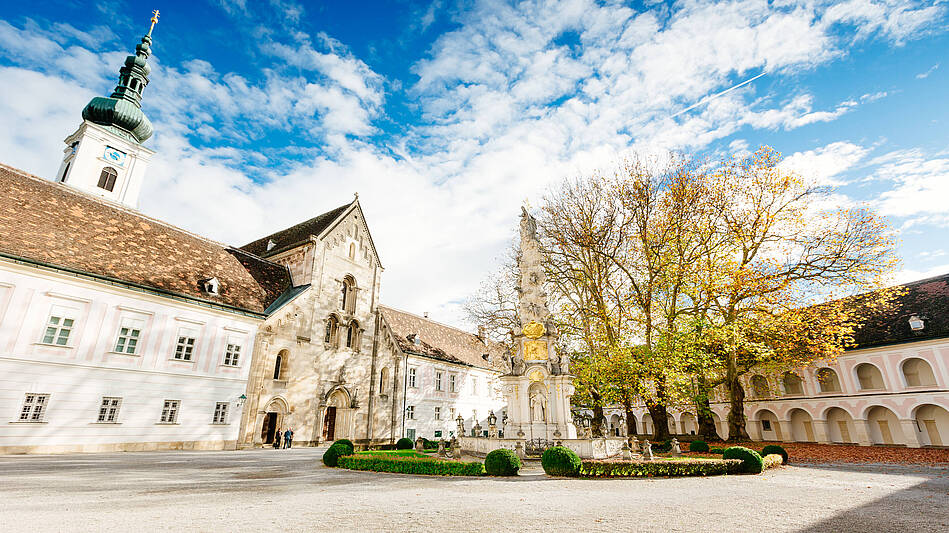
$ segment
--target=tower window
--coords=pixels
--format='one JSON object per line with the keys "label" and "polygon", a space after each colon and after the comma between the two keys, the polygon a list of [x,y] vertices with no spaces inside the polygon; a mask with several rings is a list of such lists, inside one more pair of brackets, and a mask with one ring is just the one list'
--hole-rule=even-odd
{"label": "tower window", "polygon": [[111,192],[114,188],[117,177],[117,171],[111,167],[106,167],[101,171],[98,183],[98,187]]}
{"label": "tower window", "polygon": [[71,161],[66,164],[60,180],[61,182],[65,182],[68,173],[71,165]]}

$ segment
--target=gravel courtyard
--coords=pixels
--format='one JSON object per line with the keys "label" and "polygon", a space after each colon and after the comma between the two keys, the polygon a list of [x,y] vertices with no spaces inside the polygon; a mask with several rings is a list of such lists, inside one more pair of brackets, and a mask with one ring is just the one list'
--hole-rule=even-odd
{"label": "gravel courtyard", "polygon": [[428,478],[328,469],[319,462],[323,449],[297,449],[230,452],[168,452],[49,456],[0,456],[0,531],[266,531],[493,531],[497,530],[650,531],[949,531],[949,468],[871,465],[822,465],[790,466],[759,475],[704,478],[604,480],[547,479],[536,467],[516,479],[468,478]]}

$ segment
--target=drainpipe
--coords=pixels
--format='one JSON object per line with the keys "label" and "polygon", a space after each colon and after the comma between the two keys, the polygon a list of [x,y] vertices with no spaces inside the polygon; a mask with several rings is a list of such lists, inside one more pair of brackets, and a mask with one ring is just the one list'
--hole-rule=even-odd
{"label": "drainpipe", "polygon": [[406,405],[407,383],[407,361],[408,353],[404,354],[403,367],[403,394],[401,414],[401,427],[400,438],[405,437],[405,415]]}
{"label": "drainpipe", "polygon": [[373,424],[375,389],[377,362],[378,344],[380,317],[378,310],[376,310],[375,314],[371,360],[371,369],[369,379],[368,420],[367,418],[366,438],[371,446],[373,439]]}

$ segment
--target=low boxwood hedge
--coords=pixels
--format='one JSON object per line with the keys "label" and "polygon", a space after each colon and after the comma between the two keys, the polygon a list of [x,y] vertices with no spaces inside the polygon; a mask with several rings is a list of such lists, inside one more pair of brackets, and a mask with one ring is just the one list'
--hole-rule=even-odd
{"label": "low boxwood hedge", "polygon": [[574,451],[562,446],[555,446],[544,450],[542,457],[542,465],[546,474],[553,476],[559,476],[574,477],[578,475],[580,469],[581,463],[580,459]]}
{"label": "low boxwood hedge", "polygon": [[708,476],[741,473],[742,461],[735,459],[728,460],[688,461],[645,461],[623,462],[583,461],[580,470],[580,477],[602,477],[606,478],[625,477],[669,477]]}
{"label": "low boxwood hedge", "polygon": [[495,476],[516,476],[522,464],[519,458],[514,451],[507,449],[496,449],[486,455],[484,463],[485,470],[488,475]]}
{"label": "low boxwood hedge", "polygon": [[415,446],[413,441],[408,438],[404,437],[399,439],[396,443],[396,449],[401,450],[414,449]]}
{"label": "low boxwood hedge", "polygon": [[329,467],[334,467],[338,466],[338,461],[339,457],[353,454],[354,448],[351,442],[347,440],[348,441],[337,441],[327,449],[322,458],[324,464]]}
{"label": "low boxwood hedge", "polygon": [[694,440],[689,445],[689,451],[691,452],[704,453],[709,452],[709,446],[705,441],[701,440]]}
{"label": "low boxwood hedge", "polygon": [[484,465],[479,462],[464,462],[440,460],[432,458],[418,458],[375,455],[351,455],[338,458],[339,467],[356,470],[411,474],[453,476],[480,476],[485,474]]}
{"label": "low boxwood hedge", "polygon": [[781,456],[784,464],[789,464],[789,457],[787,451],[783,447],[779,445],[769,444],[764,447],[760,453],[760,455],[765,456],[772,454],[777,454]]}
{"label": "low boxwood hedge", "polygon": [[709,449],[709,453],[716,454],[723,454],[725,449],[720,447],[712,447]]}
{"label": "low boxwood hedge", "polygon": [[769,454],[762,457],[763,465],[763,469],[767,469],[774,468],[780,466],[784,463],[782,456],[778,454]]}
{"label": "low boxwood hedge", "polygon": [[748,448],[737,446],[726,448],[723,454],[723,459],[738,459],[742,461],[742,472],[756,474],[761,473],[764,467],[761,455],[757,452]]}

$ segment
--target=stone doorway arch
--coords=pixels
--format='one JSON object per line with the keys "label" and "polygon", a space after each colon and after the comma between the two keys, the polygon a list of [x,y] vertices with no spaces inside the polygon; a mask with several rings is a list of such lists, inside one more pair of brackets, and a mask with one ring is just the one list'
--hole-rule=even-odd
{"label": "stone doorway arch", "polygon": [[343,387],[337,387],[328,394],[326,400],[323,414],[322,435],[322,441],[332,441],[344,438],[352,438],[352,401],[349,392]]}
{"label": "stone doorway arch", "polygon": [[260,429],[260,442],[267,444],[272,444],[276,431],[282,428],[289,410],[287,403],[283,398],[277,397],[269,401],[266,408],[260,412],[260,419],[258,426]]}

